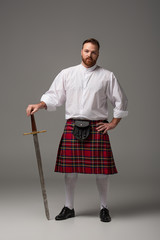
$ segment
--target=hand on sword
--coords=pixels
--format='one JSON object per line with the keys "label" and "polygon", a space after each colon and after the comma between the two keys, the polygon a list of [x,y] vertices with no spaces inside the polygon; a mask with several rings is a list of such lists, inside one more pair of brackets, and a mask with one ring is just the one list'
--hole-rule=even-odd
{"label": "hand on sword", "polygon": [[47,109],[47,107],[45,103],[43,102],[41,102],[37,104],[32,104],[28,105],[27,110],[26,108],[26,112],[27,116],[28,116],[32,115],[40,109],[45,109],[43,108]]}

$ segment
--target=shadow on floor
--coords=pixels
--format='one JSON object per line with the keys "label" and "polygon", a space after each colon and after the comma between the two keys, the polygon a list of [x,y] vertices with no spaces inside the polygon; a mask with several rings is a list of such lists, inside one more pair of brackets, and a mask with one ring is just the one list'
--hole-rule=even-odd
{"label": "shadow on floor", "polygon": [[93,217],[97,217],[99,214],[98,210],[95,206],[95,209],[91,208],[93,209],[89,209],[85,210],[86,209],[81,210],[77,211],[79,210],[75,211],[76,212],[76,216],[79,216],[77,217],[82,216]]}
{"label": "shadow on floor", "polygon": [[160,214],[160,201],[158,200],[150,201],[148,202],[144,200],[143,202],[130,202],[123,204],[125,205],[119,206],[118,205],[111,208],[112,216],[115,217],[128,217],[144,215],[153,214]]}
{"label": "shadow on floor", "polygon": [[[124,205],[122,205],[110,206],[109,210],[112,217],[128,217],[144,215],[153,214],[160,214],[160,203],[157,199],[157,201],[147,202],[143,201],[145,202],[133,203],[135,202],[124,203]],[[88,209],[78,210],[76,212],[76,216],[80,216],[95,217],[99,216],[99,209],[97,209],[96,205],[94,209],[92,205],[92,208]]]}

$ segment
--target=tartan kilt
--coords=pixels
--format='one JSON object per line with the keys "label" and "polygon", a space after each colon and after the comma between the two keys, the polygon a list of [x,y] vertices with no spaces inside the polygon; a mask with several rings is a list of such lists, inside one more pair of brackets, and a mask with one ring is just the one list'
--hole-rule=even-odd
{"label": "tartan kilt", "polygon": [[96,124],[99,122],[103,122],[103,120],[91,120],[90,122],[91,128],[91,132],[88,138],[82,142],[77,140],[72,133],[74,126],[74,119],[68,119],[65,126],[64,131],[61,138],[58,150],[56,163],[55,168],[55,172],[70,173],[77,172],[75,173],[96,174],[113,174],[117,173],[117,170],[115,164],[111,147],[108,134],[104,134],[96,130]]}

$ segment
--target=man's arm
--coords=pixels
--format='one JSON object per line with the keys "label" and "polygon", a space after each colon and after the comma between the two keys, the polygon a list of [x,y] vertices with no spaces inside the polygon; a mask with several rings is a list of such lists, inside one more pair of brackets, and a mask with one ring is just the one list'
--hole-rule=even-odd
{"label": "man's arm", "polygon": [[27,116],[28,116],[32,115],[40,109],[47,109],[47,107],[46,103],[42,101],[43,102],[41,102],[37,104],[32,104],[28,105],[27,110],[26,108],[26,112]]}

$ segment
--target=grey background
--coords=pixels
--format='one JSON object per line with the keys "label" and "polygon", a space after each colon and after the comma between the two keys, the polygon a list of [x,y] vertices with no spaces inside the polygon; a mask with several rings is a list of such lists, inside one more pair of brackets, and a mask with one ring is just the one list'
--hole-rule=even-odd
{"label": "grey background", "polygon": [[[160,198],[159,189],[160,174],[159,121],[159,44],[160,40],[159,23],[159,1],[153,0],[118,0],[82,1],[20,0],[8,1],[0,0],[0,6],[0,72],[1,86],[0,90],[1,114],[1,152],[0,171],[2,198],[1,206],[5,215],[1,215],[3,224],[8,209],[7,217],[15,219],[18,211],[17,226],[21,223],[22,232],[16,231],[12,237],[6,233],[7,222],[2,231],[3,239],[21,239],[26,224],[30,230],[26,236],[36,239],[44,239],[43,232],[48,234],[46,239],[50,239],[52,229],[51,225],[58,224],[54,221],[48,226],[44,219],[38,179],[38,175],[33,145],[32,136],[23,136],[23,132],[30,132],[30,119],[26,117],[25,110],[28,104],[39,102],[41,95],[48,89],[56,75],[64,68],[81,63],[80,51],[82,42],[87,38],[94,37],[100,41],[101,46],[98,64],[114,72],[124,89],[129,100],[129,116],[121,121],[117,128],[110,132],[110,138],[119,174],[110,178],[110,191],[109,202],[118,228],[123,232],[122,222],[126,220],[129,214],[132,220],[135,213],[159,213],[159,202]],[[47,129],[47,133],[39,135],[45,177],[53,216],[59,211],[63,203],[63,175],[53,173],[58,145],[65,124],[64,113],[64,107],[59,107],[56,112],[39,111],[36,115],[37,126],[39,130]],[[84,209],[82,216],[89,205],[89,216],[94,216],[94,202],[97,207],[98,198],[95,187],[94,176],[88,176],[80,175],[77,193],[77,211]],[[152,235],[152,239],[157,239],[159,229],[152,229],[146,233],[145,237]],[[22,225],[19,208],[23,210],[28,217],[24,225]],[[69,222],[75,225],[75,229],[83,228],[85,223],[90,224],[86,217],[81,224]],[[93,234],[92,239],[97,239],[95,234],[100,231],[102,240],[106,233],[101,229],[102,225],[98,225],[98,230]],[[30,218],[42,232],[37,233],[29,224]],[[109,229],[110,239],[113,239],[114,221]],[[86,196],[86,201],[81,201],[88,192],[88,186],[91,190],[89,196]],[[142,221],[137,217],[134,222],[139,226]],[[42,212],[36,211],[37,201]],[[56,225],[58,233],[62,225]],[[141,231],[140,237],[144,237],[145,231]],[[118,229],[114,238],[120,236]],[[112,117],[112,110],[110,110],[110,120]],[[121,216],[125,217],[121,223]],[[87,229],[85,235],[89,237]],[[117,222],[116,213],[119,213]],[[39,213],[36,220],[34,216]],[[124,206],[128,206],[126,212]],[[37,221],[41,216],[41,222]],[[61,239],[66,236],[60,235]],[[127,228],[133,231],[132,227]]]}

